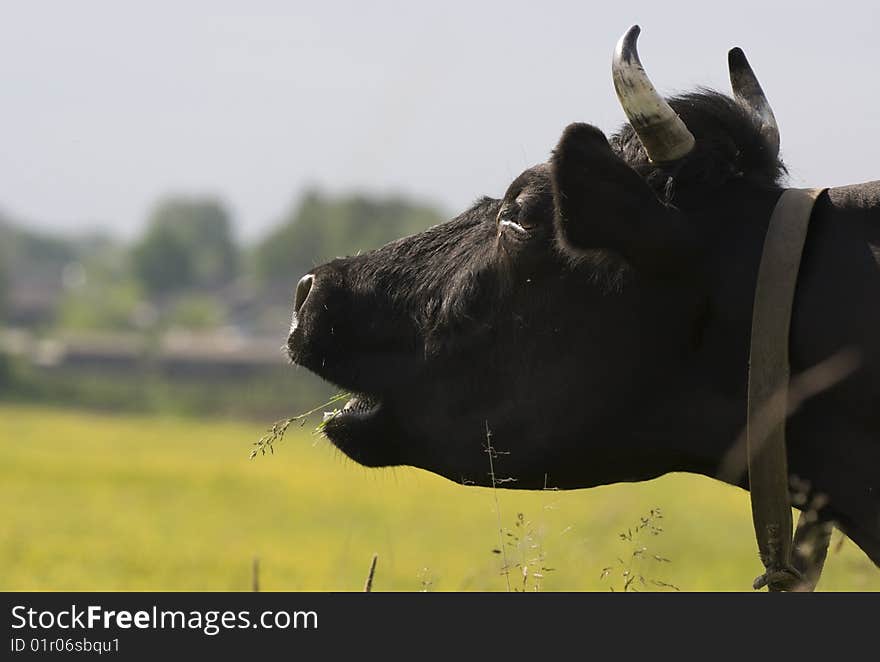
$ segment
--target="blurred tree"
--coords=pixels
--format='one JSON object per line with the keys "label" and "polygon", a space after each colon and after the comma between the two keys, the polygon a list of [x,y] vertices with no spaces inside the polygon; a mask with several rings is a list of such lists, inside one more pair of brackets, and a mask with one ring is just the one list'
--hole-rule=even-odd
{"label": "blurred tree", "polygon": [[313,190],[306,193],[299,204],[287,216],[280,227],[273,232],[257,247],[256,256],[257,271],[264,281],[284,282],[285,286],[318,264],[335,257],[351,255],[378,247],[394,239],[420,231],[443,220],[441,213],[432,207],[396,197],[370,197],[359,195],[331,198]]}
{"label": "blurred tree", "polygon": [[89,278],[85,286],[68,289],[61,301],[56,322],[59,328],[81,331],[90,330],[111,330],[120,331],[133,329],[137,326],[135,316],[141,301],[141,292],[138,283],[129,277],[117,280],[107,279],[105,274],[96,274],[94,269],[88,268]]}
{"label": "blurred tree", "polygon": [[139,288],[131,280],[118,282],[91,279],[88,286],[68,292],[60,306],[57,323],[60,328],[82,331],[87,330],[129,330],[135,327],[134,317],[140,300]]}
{"label": "blurred tree", "polygon": [[0,301],[0,307],[4,309],[0,316],[16,325],[33,326],[49,322],[54,316],[58,300],[62,293],[61,274],[65,266],[77,257],[77,247],[74,241],[50,236],[32,231],[12,222],[0,214]]}
{"label": "blurred tree", "polygon": [[77,256],[77,244],[72,240],[32,231],[24,228],[22,223],[14,223],[0,215],[0,252],[9,270],[7,274],[13,269],[33,267],[39,269],[59,268]]}
{"label": "blurred tree", "polygon": [[221,302],[215,297],[193,294],[186,294],[176,300],[165,321],[168,326],[194,330],[202,330],[215,329],[224,323],[226,314]]}
{"label": "blurred tree", "polygon": [[138,328],[137,315],[144,302],[143,287],[134,274],[130,258],[130,248],[107,236],[93,233],[77,238],[78,259],[67,264],[61,274],[61,282],[64,290],[56,320],[57,327],[69,330],[85,331],[98,330],[133,330]]}
{"label": "blurred tree", "polygon": [[235,277],[238,267],[238,253],[232,237],[230,218],[224,207],[218,201],[181,198],[170,198],[159,203],[150,217],[145,235],[134,247],[132,256],[136,274],[151,294],[166,294],[196,288],[215,288],[226,284]]}

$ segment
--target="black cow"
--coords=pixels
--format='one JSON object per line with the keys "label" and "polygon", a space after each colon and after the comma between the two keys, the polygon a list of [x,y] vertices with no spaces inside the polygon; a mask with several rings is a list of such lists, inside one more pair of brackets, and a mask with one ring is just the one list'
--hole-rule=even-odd
{"label": "black cow", "polygon": [[[649,479],[675,470],[718,477],[745,423],[750,326],[757,271],[769,217],[783,189],[785,167],[778,157],[779,137],[773,115],[741,51],[729,54],[734,98],[704,90],[663,101],[648,81],[635,51],[636,28],[622,38],[615,57],[614,82],[630,122],[609,138],[588,123],[567,126],[549,161],[522,172],[500,199],[484,198],[453,220],[359,256],[334,260],[315,269],[298,283],[288,347],[292,360],[356,395],[324,427],[327,438],[348,456],[366,466],[413,465],[462,483],[491,484],[485,443],[505,453],[499,469],[512,488],[576,488]],[[831,189],[817,201],[807,239],[796,293],[790,341],[793,387],[803,380],[801,402],[792,403],[787,429],[790,477],[821,520],[833,521],[880,565],[880,182]],[[720,478],[747,488],[744,463]],[[858,357],[848,370],[839,370],[840,356]],[[809,376],[826,382],[822,388],[810,388]],[[839,375],[823,379],[822,365]]]}

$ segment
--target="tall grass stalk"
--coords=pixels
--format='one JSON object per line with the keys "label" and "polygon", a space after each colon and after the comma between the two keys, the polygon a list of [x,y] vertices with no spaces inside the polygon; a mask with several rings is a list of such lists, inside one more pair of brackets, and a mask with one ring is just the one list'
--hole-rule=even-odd
{"label": "tall grass stalk", "polygon": [[504,535],[500,505],[498,497],[497,482],[494,464],[494,458],[497,457],[497,452],[492,445],[491,440],[492,434],[487,420],[485,424],[486,430],[486,452],[489,459],[490,477],[495,508],[499,541],[499,549],[502,556],[503,569],[502,573],[505,577],[508,592],[512,592],[509,575],[510,569],[507,558],[506,549],[504,542]]}

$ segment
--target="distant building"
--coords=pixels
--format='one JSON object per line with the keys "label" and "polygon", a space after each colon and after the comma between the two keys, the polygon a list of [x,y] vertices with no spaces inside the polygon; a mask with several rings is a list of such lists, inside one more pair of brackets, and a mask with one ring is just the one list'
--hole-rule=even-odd
{"label": "distant building", "polygon": [[254,338],[221,331],[198,333],[177,331],[167,333],[156,342],[151,342],[148,336],[133,333],[80,335],[46,339],[40,339],[27,332],[8,330],[0,334],[0,351],[19,356],[36,366],[46,369],[67,369],[115,372],[124,371],[138,372],[150,370],[175,378],[213,378],[251,376],[282,369],[286,361],[278,338]]}

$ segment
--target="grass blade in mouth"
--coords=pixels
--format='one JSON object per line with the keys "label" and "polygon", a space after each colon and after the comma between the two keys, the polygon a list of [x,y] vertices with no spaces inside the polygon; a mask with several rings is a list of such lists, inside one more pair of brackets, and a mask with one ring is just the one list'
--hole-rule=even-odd
{"label": "grass blade in mouth", "polygon": [[[346,400],[352,395],[348,393],[338,393],[328,401],[308,411],[287,419],[276,421],[260,439],[252,445],[256,446],[251,451],[249,458],[254,459],[257,455],[274,454],[274,443],[282,441],[288,428],[294,423],[298,423],[303,427],[308,417],[342,400]],[[324,420],[315,428],[320,431],[329,419],[325,416]],[[338,408],[333,411],[338,412]]]}

